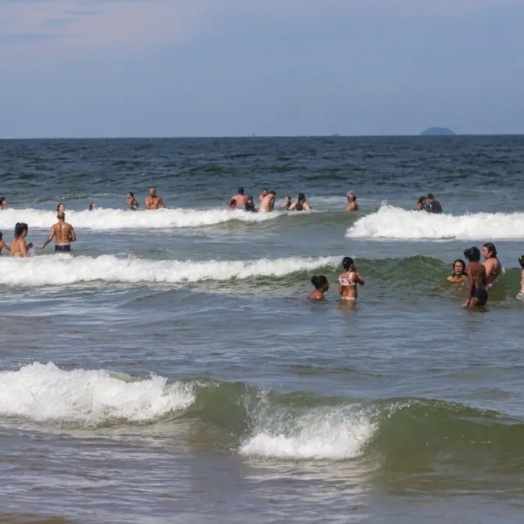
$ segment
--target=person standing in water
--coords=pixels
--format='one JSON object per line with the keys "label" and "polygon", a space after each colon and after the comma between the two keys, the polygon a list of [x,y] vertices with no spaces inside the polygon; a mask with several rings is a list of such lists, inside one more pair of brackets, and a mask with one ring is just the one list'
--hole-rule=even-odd
{"label": "person standing in water", "polygon": [[0,254],[1,256],[2,249],[5,248],[6,250],[10,252],[11,251],[9,246],[7,245],[3,239],[3,234],[4,233],[0,232]]}
{"label": "person standing in water", "polygon": [[289,210],[301,211],[306,210],[311,210],[311,207],[304,193],[299,193],[298,196],[297,201],[290,206]]}
{"label": "person standing in water", "polygon": [[461,259],[456,259],[452,265],[453,271],[451,275],[447,277],[447,281],[451,283],[463,283],[467,281],[466,266],[465,262]]}
{"label": "person standing in water", "polygon": [[39,249],[44,249],[55,237],[55,252],[71,252],[71,247],[70,243],[76,241],[76,235],[73,226],[65,222],[65,213],[59,213],[57,215],[58,222],[52,226],[50,234],[42,246],[39,246]]}
{"label": "person standing in water", "polygon": [[4,210],[8,203],[8,202],[6,198],[2,196],[1,198],[0,196],[0,210]]}
{"label": "person standing in water", "polygon": [[134,196],[134,192],[128,192],[127,197],[127,205],[128,209],[134,211],[138,209],[139,205],[139,204],[137,200]]}
{"label": "person standing in water", "polygon": [[346,212],[357,211],[359,210],[359,207],[356,201],[357,199],[356,194],[352,192],[348,192],[346,197],[347,199],[348,204],[346,208]]}
{"label": "person standing in water", "polygon": [[25,239],[26,239],[28,232],[28,225],[25,223],[18,223],[15,225],[14,236],[10,246],[11,256],[13,257],[24,258],[28,256],[28,249],[34,247],[32,243],[27,244]]}
{"label": "person standing in water", "polygon": [[285,196],[283,204],[278,208],[281,210],[289,210],[292,204],[292,200],[290,196]]}
{"label": "person standing in water", "polygon": [[270,191],[262,200],[259,208],[259,212],[270,212],[273,210],[274,204],[276,198],[276,194],[274,191]]}
{"label": "person standing in water", "polygon": [[431,193],[427,195],[427,199],[425,205],[425,210],[430,213],[436,214],[440,214],[443,212],[442,207],[439,201],[437,201],[434,197]]}
{"label": "person standing in water", "polygon": [[516,298],[519,300],[524,301],[524,255],[521,255],[518,260],[520,265],[522,269],[521,274],[521,289]]}
{"label": "person standing in water", "polygon": [[501,264],[497,257],[497,251],[495,245],[491,243],[485,243],[482,248],[482,255],[485,259],[484,266],[486,270],[487,288],[488,289],[493,286],[498,277],[503,271],[502,265]]}
{"label": "person standing in water", "polygon": [[322,275],[318,276],[312,276],[311,281],[315,289],[306,297],[311,300],[326,300],[324,295],[329,289],[329,283],[326,277]]}
{"label": "person standing in water", "polygon": [[64,203],[59,203],[57,206],[57,213],[65,213],[66,208]]}
{"label": "person standing in water", "polygon": [[258,198],[259,203],[262,203],[263,199],[268,195],[268,189],[266,188],[264,188]]}
{"label": "person standing in water", "polygon": [[357,285],[365,285],[364,279],[363,279],[358,272],[351,257],[345,257],[342,262],[342,265],[345,271],[340,275],[338,280],[339,284],[339,293],[342,300],[352,301],[356,301],[358,294],[357,289]]}
{"label": "person standing in water", "polygon": [[156,188],[151,188],[149,194],[145,200],[145,205],[146,209],[151,210],[156,210],[160,208],[160,207],[165,208],[165,204],[163,200],[156,192]]}
{"label": "person standing in water", "polygon": [[247,202],[248,199],[246,195],[243,187],[239,187],[237,194],[233,195],[230,200],[230,201],[235,200],[237,206],[242,207],[244,207]]}
{"label": "person standing in water", "polygon": [[468,281],[468,292],[466,301],[463,307],[471,309],[485,305],[488,299],[488,295],[486,289],[487,278],[486,277],[486,269],[483,264],[480,263],[480,250],[474,246],[464,251],[464,255],[469,262],[470,262],[466,268],[466,270]]}

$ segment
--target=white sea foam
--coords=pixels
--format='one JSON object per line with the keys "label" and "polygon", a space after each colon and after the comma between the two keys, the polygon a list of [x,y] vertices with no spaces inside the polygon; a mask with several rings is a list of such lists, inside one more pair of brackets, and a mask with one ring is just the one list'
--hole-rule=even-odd
{"label": "white sea foam", "polygon": [[378,212],[359,218],[348,230],[346,236],[351,238],[374,239],[413,240],[431,239],[429,240],[446,239],[471,240],[510,239],[524,239],[524,213],[479,213],[462,215],[432,214],[423,212],[409,211],[391,206],[382,206]]}
{"label": "white sea foam", "polygon": [[[155,229],[190,228],[208,226],[234,221],[254,223],[275,219],[284,214],[294,215],[290,213],[276,211],[269,213],[252,213],[241,210],[219,209],[161,209],[154,211],[139,210],[135,212],[115,209],[98,209],[94,211],[66,211],[66,220],[77,229],[83,229],[103,231],[127,229]],[[30,228],[49,229],[56,221],[56,212],[38,210],[30,209],[6,209],[0,213],[0,228],[7,238],[17,222],[26,222]]]}
{"label": "white sea foam", "polygon": [[117,420],[140,423],[158,420],[173,412],[186,408],[195,400],[191,386],[179,383],[167,385],[167,379],[157,376],[138,381],[126,381],[116,377],[103,370],[90,371],[81,369],[69,371],[62,370],[52,363],[45,364],[35,363],[25,366],[17,371],[0,371],[0,416],[16,416],[39,422],[69,422],[89,426]]}
{"label": "white sea foam", "polygon": [[0,256],[0,285],[32,287],[51,285],[69,285],[79,283],[101,281],[109,283],[160,283],[173,284],[187,282],[212,281],[226,281],[234,278],[239,279],[263,276],[271,276],[280,277],[300,271],[304,271],[326,266],[335,266],[340,263],[340,257],[302,258],[298,257],[271,259],[221,261],[217,260],[202,261],[148,260],[133,258],[118,258],[112,255],[105,255],[96,257],[61,255],[45,255],[20,259]]}
{"label": "white sea foam", "polygon": [[316,408],[292,421],[288,420],[283,423],[277,415],[274,420],[265,420],[262,428],[256,429],[251,436],[241,446],[240,453],[249,456],[258,456],[295,459],[313,459],[342,460],[356,457],[361,455],[364,446],[374,433],[375,428],[368,418],[357,410],[345,408]]}

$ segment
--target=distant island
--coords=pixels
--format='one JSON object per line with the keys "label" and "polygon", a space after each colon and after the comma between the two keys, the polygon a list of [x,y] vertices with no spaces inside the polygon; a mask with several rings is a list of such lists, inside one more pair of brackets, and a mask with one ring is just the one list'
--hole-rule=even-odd
{"label": "distant island", "polygon": [[456,134],[451,130],[447,128],[435,127],[431,127],[419,134],[422,136],[456,136]]}

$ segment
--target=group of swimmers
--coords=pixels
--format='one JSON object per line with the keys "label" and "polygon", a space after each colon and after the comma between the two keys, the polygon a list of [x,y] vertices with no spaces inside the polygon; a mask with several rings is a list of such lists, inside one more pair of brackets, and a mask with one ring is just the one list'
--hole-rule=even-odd
{"label": "group of swimmers", "polygon": [[[366,284],[365,282],[355,267],[354,260],[350,257],[344,257],[342,261],[342,266],[345,271],[339,275],[338,282],[338,290],[341,300],[352,302],[356,301],[358,295],[357,286]],[[313,300],[325,300],[325,294],[329,289],[329,283],[327,279],[324,275],[316,276],[311,277],[311,282],[315,289],[309,294],[307,298]]]}
{"label": "group of swimmers", "polygon": [[[240,187],[237,193],[231,197],[229,204],[229,209],[243,209],[249,212],[270,212],[274,209],[276,198],[276,192],[272,190],[270,191],[266,188],[264,188],[258,198],[259,208],[257,211],[253,196],[246,196],[244,188]],[[283,203],[277,209],[287,211],[304,211],[311,210],[312,208],[304,193],[299,193],[297,199],[293,202],[291,196],[285,196]],[[346,211],[358,211],[357,196],[352,192],[348,192],[346,195],[347,202]]]}

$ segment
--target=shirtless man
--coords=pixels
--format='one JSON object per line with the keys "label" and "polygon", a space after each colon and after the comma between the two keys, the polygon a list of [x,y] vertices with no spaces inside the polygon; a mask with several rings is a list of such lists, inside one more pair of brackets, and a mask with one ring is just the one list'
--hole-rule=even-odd
{"label": "shirtless man", "polygon": [[39,249],[44,249],[48,243],[50,243],[54,237],[55,239],[55,252],[70,252],[71,250],[70,242],[76,241],[76,235],[72,226],[65,222],[65,213],[58,212],[57,216],[58,222],[52,226],[50,234],[42,246],[39,246]]}
{"label": "shirtless man", "polygon": [[230,201],[235,199],[237,207],[244,208],[248,200],[247,196],[245,194],[244,189],[242,186],[240,189],[239,187],[237,194],[233,195],[230,200]]}
{"label": "shirtless man", "polygon": [[264,198],[268,195],[268,189],[266,188],[264,188],[258,198],[260,204],[262,202]]}
{"label": "shirtless man", "polygon": [[488,289],[494,284],[498,277],[503,271],[502,265],[501,264],[497,257],[497,251],[495,245],[491,243],[485,243],[482,248],[482,255],[485,260],[483,264],[486,270],[486,274],[487,286]]}
{"label": "shirtless man", "polygon": [[146,209],[151,210],[156,210],[160,207],[165,208],[165,204],[162,198],[156,194],[156,188],[151,188],[148,195],[145,200],[145,205]]}
{"label": "shirtless man", "polygon": [[348,204],[346,208],[346,212],[354,211],[358,211],[359,207],[356,201],[357,199],[355,193],[349,192],[347,194],[347,200]]}
{"label": "shirtless man", "polygon": [[260,212],[269,212],[273,210],[274,205],[276,197],[276,195],[275,191],[270,191],[262,200],[260,204],[259,211]]}

